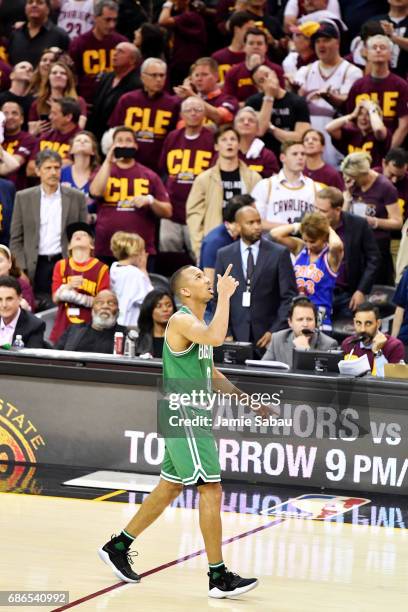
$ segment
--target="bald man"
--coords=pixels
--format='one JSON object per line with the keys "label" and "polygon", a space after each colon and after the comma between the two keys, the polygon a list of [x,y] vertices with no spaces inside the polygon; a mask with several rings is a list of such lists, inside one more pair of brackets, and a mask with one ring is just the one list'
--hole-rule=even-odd
{"label": "bald man", "polygon": [[55,349],[85,352],[114,354],[114,336],[116,332],[122,332],[125,337],[127,331],[126,327],[117,324],[117,320],[119,315],[119,308],[117,296],[110,290],[106,289],[101,291],[95,296],[92,309],[92,324],[76,324],[70,325],[55,345]]}
{"label": "bald man", "polygon": [[91,130],[96,136],[99,141],[106,129],[108,121],[120,97],[124,94],[141,87],[138,68],[141,61],[141,56],[139,50],[131,42],[121,42],[116,45],[112,60],[113,72],[103,74],[99,82],[93,103],[91,116],[88,120],[87,129]]}
{"label": "bald man", "polygon": [[256,356],[262,356],[272,337],[272,333],[287,327],[287,320],[292,299],[297,295],[297,287],[293,268],[288,250],[262,237],[262,223],[258,210],[251,206],[245,206],[236,213],[236,227],[241,239],[218,251],[215,269],[216,274],[223,275],[229,264],[232,263],[239,285],[231,300],[228,337],[232,340],[252,342],[256,348]]}

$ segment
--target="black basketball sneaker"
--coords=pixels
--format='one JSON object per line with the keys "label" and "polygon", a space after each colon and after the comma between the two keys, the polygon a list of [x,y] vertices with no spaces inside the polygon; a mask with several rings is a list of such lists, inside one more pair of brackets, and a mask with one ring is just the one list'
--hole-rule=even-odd
{"label": "black basketball sneaker", "polygon": [[214,598],[234,598],[257,587],[258,583],[258,579],[254,578],[243,578],[233,572],[223,571],[220,576],[215,579],[211,579],[210,573],[208,573],[209,579],[209,591],[208,596]]}
{"label": "black basketball sneaker", "polygon": [[[129,583],[138,583],[141,579],[139,575],[133,571],[130,565],[133,564],[132,554],[127,550],[120,550],[114,546],[114,541],[115,537],[113,536],[111,540],[98,550],[98,555],[106,564],[110,566],[116,576],[122,580]],[[137,553],[133,553],[133,555],[137,555]]]}

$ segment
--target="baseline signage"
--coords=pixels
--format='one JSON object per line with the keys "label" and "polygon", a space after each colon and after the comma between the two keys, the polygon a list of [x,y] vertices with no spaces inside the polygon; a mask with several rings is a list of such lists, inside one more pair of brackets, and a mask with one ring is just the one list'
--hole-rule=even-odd
{"label": "baseline signage", "polygon": [[[276,396],[274,421],[264,421],[246,406],[217,405],[212,414],[223,478],[255,482],[298,485],[335,489],[392,493],[405,495],[408,491],[408,457],[407,446],[408,418],[407,385],[367,384],[360,380],[314,379],[306,388],[299,378],[262,376],[256,383],[243,371],[233,382],[250,393],[267,392]],[[104,384],[81,380],[50,379],[25,376],[5,376],[0,373],[0,461],[9,463],[7,470],[0,469],[0,480],[12,463],[73,465],[93,469],[112,469],[158,474],[164,453],[164,440],[157,432],[157,411],[158,389],[147,384],[127,385],[109,381]]]}

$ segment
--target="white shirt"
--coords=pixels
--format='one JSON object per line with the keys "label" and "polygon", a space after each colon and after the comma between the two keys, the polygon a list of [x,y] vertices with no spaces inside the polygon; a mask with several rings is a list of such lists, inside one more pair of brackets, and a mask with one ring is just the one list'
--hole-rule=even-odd
{"label": "white shirt", "polygon": [[254,266],[256,266],[256,264],[259,252],[260,244],[260,240],[250,245],[246,244],[241,238],[240,241],[240,247],[242,266],[245,279],[247,275],[247,266],[249,251],[250,247],[253,256]]}
{"label": "white shirt", "polygon": [[[294,79],[304,90],[304,97],[320,89],[326,89],[330,86],[334,91],[341,95],[347,95],[355,81],[363,76],[361,69],[355,66],[343,58],[336,67],[331,67],[326,71],[322,68],[319,60],[300,68],[296,73]],[[320,115],[324,117],[325,124],[335,115],[336,111],[334,107],[322,98],[318,97],[308,101],[309,110],[311,115]]]}
{"label": "white shirt", "polygon": [[57,191],[50,195],[46,194],[41,187],[40,229],[39,234],[39,255],[55,255],[61,253],[62,249],[61,244],[61,220],[62,214],[61,191],[59,186]]}
{"label": "white shirt", "polygon": [[19,307],[18,310],[14,318],[7,324],[0,317],[0,346],[7,344],[11,345],[19,317],[21,312]]}
{"label": "white shirt", "polygon": [[262,220],[266,220],[271,222],[288,223],[293,223],[296,219],[301,217],[304,213],[313,211],[317,191],[321,189],[322,185],[301,174],[299,178],[299,184],[295,186],[289,184],[286,177],[283,168],[278,174],[258,182],[251,194],[255,200],[255,204]]}
{"label": "white shirt", "polygon": [[71,39],[73,39],[80,35],[85,33],[92,29],[94,22],[94,0],[62,0],[57,25],[66,31]]}
{"label": "white shirt", "polygon": [[138,322],[141,305],[145,297],[153,288],[150,279],[140,269],[133,265],[121,265],[115,261],[110,268],[110,282],[112,291],[114,291],[118,299],[119,305],[119,313],[118,324],[126,326],[136,326]]}
{"label": "white shirt", "polygon": [[[284,16],[291,16],[298,17],[299,13],[299,0],[288,0],[287,4],[286,4],[284,12]],[[328,0],[327,8],[326,10],[334,13],[337,17],[341,17],[340,8],[338,0]],[[308,16],[309,20],[315,20],[310,18],[309,14]]]}

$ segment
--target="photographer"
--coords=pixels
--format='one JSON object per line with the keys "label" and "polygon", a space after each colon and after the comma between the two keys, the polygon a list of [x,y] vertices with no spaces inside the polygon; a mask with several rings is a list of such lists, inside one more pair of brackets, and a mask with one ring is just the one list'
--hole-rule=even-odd
{"label": "photographer", "polygon": [[265,360],[276,360],[286,363],[292,367],[293,363],[293,349],[333,350],[338,346],[337,342],[332,338],[317,329],[317,308],[307,297],[299,296],[293,299],[290,309],[288,320],[289,328],[276,332],[272,335],[272,339],[262,359]]}
{"label": "photographer", "polygon": [[95,239],[95,255],[110,265],[114,260],[110,247],[110,241],[113,234],[125,228],[128,232],[137,233],[143,238],[146,244],[146,252],[151,255],[156,254],[155,243],[155,230],[158,217],[171,217],[172,209],[165,187],[157,174],[135,160],[137,152],[136,133],[130,128],[122,126],[115,129],[113,133],[113,144],[104,162],[94,178],[90,186],[90,196],[98,199],[97,206],[98,211],[97,216]]}

